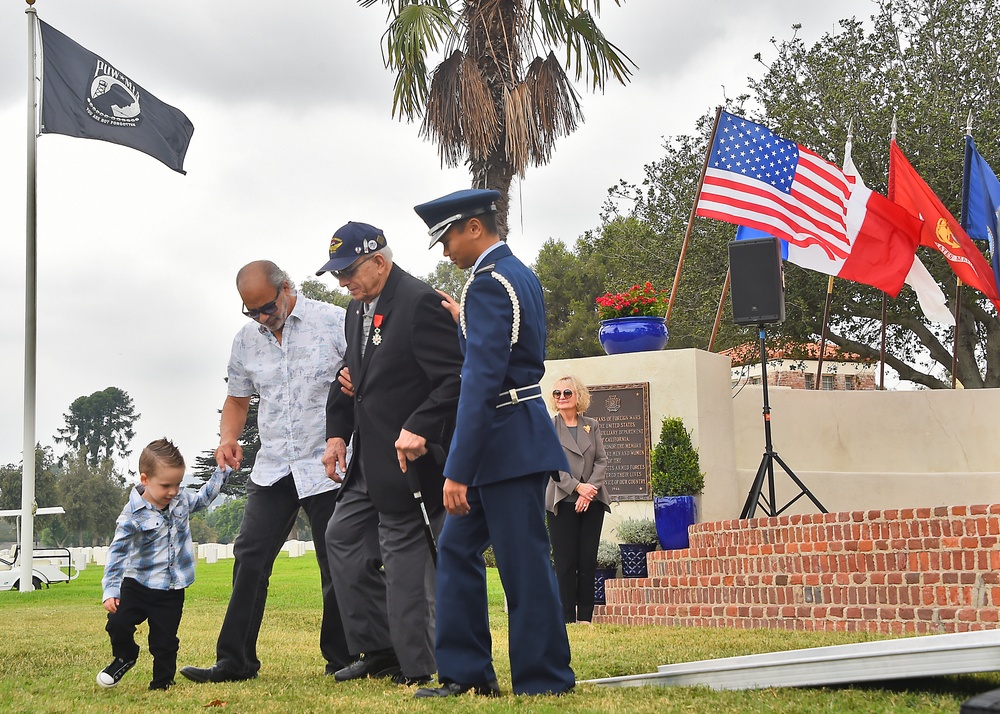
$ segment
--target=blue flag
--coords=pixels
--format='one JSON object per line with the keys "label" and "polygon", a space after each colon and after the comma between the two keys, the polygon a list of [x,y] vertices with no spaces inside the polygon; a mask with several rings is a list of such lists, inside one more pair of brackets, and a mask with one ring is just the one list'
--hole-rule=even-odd
{"label": "blue flag", "polygon": [[[738,226],[737,229],[735,240],[744,240],[764,238],[771,238],[772,236],[764,231],[746,226]],[[788,245],[786,241],[778,239],[779,244],[781,248],[782,257],[783,261],[788,259]]]}
{"label": "blue flag", "polygon": [[998,211],[1000,211],[1000,182],[991,168],[975,147],[972,137],[967,135],[966,142],[964,175],[962,201],[962,226],[970,237],[977,240],[988,241],[991,253],[991,262],[995,278],[1000,285],[1000,252],[997,239],[998,231]]}
{"label": "blue flag", "polygon": [[144,152],[183,174],[183,162],[194,128],[186,116],[179,110],[157,99],[115,67],[40,20],[43,63],[40,131],[112,142]]}

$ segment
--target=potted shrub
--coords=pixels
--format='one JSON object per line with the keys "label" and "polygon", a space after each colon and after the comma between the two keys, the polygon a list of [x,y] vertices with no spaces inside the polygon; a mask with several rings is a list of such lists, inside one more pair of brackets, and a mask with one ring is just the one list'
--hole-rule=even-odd
{"label": "potted shrub", "polygon": [[595,572],[595,604],[606,604],[605,587],[605,580],[615,577],[621,557],[619,548],[611,542],[602,540],[599,544],[597,555],[597,568]]}
{"label": "potted shrub", "polygon": [[704,474],[700,468],[699,456],[691,441],[691,432],[686,429],[680,417],[666,417],[662,423],[660,439],[651,456],[651,471],[650,486],[654,501],[654,518],[660,544],[665,550],[689,547],[688,527],[696,521],[696,515],[694,496],[702,492],[704,485]]}
{"label": "potted shrub", "polygon": [[657,549],[658,536],[654,520],[647,518],[626,518],[619,523],[615,530],[620,540],[619,549],[621,553],[622,571],[622,576],[632,578],[647,578],[648,574],[646,556],[649,551]]}

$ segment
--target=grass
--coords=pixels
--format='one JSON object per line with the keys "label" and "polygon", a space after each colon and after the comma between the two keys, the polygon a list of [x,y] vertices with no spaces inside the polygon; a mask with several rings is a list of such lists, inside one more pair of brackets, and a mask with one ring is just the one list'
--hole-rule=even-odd
{"label": "grass", "polygon": [[[98,713],[223,711],[232,712],[460,712],[762,712],[957,712],[962,702],[978,693],[1000,687],[1000,673],[906,680],[867,686],[718,692],[702,687],[647,687],[614,689],[579,684],[574,693],[560,698],[511,696],[506,649],[507,624],[497,572],[491,569],[491,611],[495,663],[504,697],[492,700],[468,696],[452,700],[414,701],[412,690],[383,680],[337,683],[322,675],[324,663],[318,649],[320,601],[318,573],[313,556],[291,559],[282,553],[276,565],[257,650],[264,666],[257,681],[221,684],[194,684],[178,676],[178,684],[167,692],[147,692],[152,661],[145,649],[146,626],[136,635],[144,650],[136,666],[115,689],[104,690],[95,683],[96,674],[111,660],[100,590],[101,568],[90,566],[77,580],[34,593],[0,592],[0,706],[4,712]],[[659,664],[863,641],[866,635],[596,625],[591,627],[576,625],[569,628],[575,672],[580,679],[655,671]],[[180,634],[179,665],[209,666],[214,660],[215,639],[228,601],[232,560],[209,565],[200,561],[197,582],[189,589]]]}

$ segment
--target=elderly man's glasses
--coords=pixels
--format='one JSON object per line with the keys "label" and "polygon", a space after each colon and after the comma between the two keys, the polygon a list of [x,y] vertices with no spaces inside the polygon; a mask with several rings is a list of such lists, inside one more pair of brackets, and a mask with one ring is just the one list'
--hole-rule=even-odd
{"label": "elderly man's glasses", "polygon": [[354,275],[361,265],[375,257],[375,253],[356,262],[347,268],[340,270],[334,270],[328,271],[336,278],[343,278],[348,279]]}
{"label": "elderly man's glasses", "polygon": [[256,309],[247,309],[244,303],[243,310],[242,309],[243,314],[253,319],[257,319],[262,314],[268,316],[273,315],[278,309],[277,302],[283,289],[279,287],[274,300]]}
{"label": "elderly man's glasses", "polygon": [[562,398],[567,399],[573,396],[574,392],[570,389],[558,390],[559,389],[552,391],[552,395],[554,399]]}

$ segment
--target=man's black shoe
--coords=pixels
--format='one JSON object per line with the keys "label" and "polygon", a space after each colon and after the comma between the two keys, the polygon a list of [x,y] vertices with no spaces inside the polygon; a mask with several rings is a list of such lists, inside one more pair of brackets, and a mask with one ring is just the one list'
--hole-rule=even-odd
{"label": "man's black shoe", "polygon": [[492,697],[497,697],[501,696],[501,692],[497,680],[494,679],[485,683],[471,685],[454,683],[444,683],[441,687],[435,688],[421,688],[416,691],[414,695],[415,698],[425,698],[459,696],[471,691],[478,695]]}
{"label": "man's black shoe", "polygon": [[239,674],[231,672],[222,668],[216,664],[208,668],[201,668],[190,666],[185,666],[180,669],[180,674],[191,681],[202,683],[209,682],[215,683],[243,681],[253,679],[257,677],[257,673],[247,674]]}
{"label": "man's black shoe", "polygon": [[157,683],[150,683],[148,688],[150,691],[159,690],[167,690],[171,687],[175,685],[175,681],[171,680],[167,682]]}
{"label": "man's black shoe", "polygon": [[420,686],[428,684],[432,681],[432,677],[429,675],[422,675],[411,677],[406,676],[401,671],[391,677],[394,684],[408,686],[420,685]]}
{"label": "man's black shoe", "polygon": [[342,682],[369,677],[377,678],[384,677],[391,677],[400,672],[400,666],[394,651],[390,649],[386,649],[368,653],[362,653],[357,661],[335,672],[334,676],[336,681]]}

